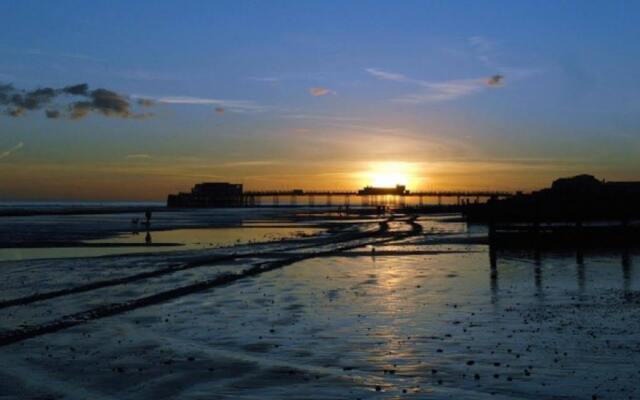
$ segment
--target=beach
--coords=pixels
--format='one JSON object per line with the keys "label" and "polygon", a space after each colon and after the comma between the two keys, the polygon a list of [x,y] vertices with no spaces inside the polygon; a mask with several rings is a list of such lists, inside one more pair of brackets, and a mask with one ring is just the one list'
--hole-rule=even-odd
{"label": "beach", "polygon": [[[526,250],[497,251],[493,268],[485,225],[468,225],[457,215],[339,215],[332,209],[281,208],[154,212],[150,226],[133,235],[130,221],[140,212],[42,215],[3,217],[0,306],[0,392],[5,399],[101,399],[182,398],[193,399],[343,399],[348,398],[521,399],[638,398],[637,382],[640,378],[640,282],[635,269],[637,250],[586,250],[580,259],[571,249],[543,252],[539,258]],[[148,229],[154,241],[143,242]]]}

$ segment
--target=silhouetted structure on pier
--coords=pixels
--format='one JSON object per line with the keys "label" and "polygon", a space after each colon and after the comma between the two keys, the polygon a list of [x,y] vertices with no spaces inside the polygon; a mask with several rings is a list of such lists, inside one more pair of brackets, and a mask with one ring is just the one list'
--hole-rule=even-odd
{"label": "silhouetted structure on pier", "polygon": [[409,191],[406,190],[406,186],[397,184],[395,188],[380,188],[367,186],[363,189],[358,191],[358,195],[398,195],[400,196],[409,194]]}
{"label": "silhouetted structure on pier", "polygon": [[464,208],[468,222],[485,222],[489,224],[490,241],[496,245],[510,247],[530,246],[537,248],[545,247],[580,246],[592,247],[607,244],[628,245],[640,239],[640,226],[632,221],[640,220],[640,182],[612,182],[600,181],[589,175],[579,175],[574,177],[557,179],[551,187],[528,194],[519,194],[513,197],[501,200],[493,199],[484,204],[471,204]]}
{"label": "silhouetted structure on pier", "polygon": [[590,175],[579,175],[574,177],[557,179],[553,182],[551,187],[527,194],[519,193],[515,196],[501,200],[493,199],[484,204],[472,204],[464,211],[469,221],[503,221],[510,222],[521,221],[525,222],[542,221],[572,222],[579,221],[616,220],[640,217],[640,182],[611,182],[601,181]]}
{"label": "silhouetted structure on pier", "polygon": [[167,201],[167,206],[174,208],[182,207],[187,208],[214,207],[239,207],[243,205],[243,184],[235,184],[220,182],[216,183],[206,183],[196,184],[189,193],[169,194]]}

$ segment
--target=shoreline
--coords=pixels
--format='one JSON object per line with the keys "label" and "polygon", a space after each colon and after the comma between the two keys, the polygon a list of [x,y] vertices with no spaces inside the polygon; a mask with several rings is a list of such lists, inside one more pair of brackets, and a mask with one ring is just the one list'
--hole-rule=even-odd
{"label": "shoreline", "polygon": [[26,208],[4,209],[0,209],[0,217],[19,217],[42,216],[71,215],[111,214],[132,213],[144,212],[148,210],[155,212],[160,212],[175,211],[164,206],[112,206],[106,205],[104,206],[70,206],[67,208],[54,209],[38,208]]}

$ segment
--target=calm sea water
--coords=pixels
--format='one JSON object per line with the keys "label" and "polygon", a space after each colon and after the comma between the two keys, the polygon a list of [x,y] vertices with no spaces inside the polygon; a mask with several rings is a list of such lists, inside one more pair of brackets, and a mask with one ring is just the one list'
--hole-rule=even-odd
{"label": "calm sea water", "polygon": [[72,208],[114,207],[147,206],[162,206],[166,203],[158,201],[104,201],[0,201],[0,210],[9,209],[45,209],[52,210]]}

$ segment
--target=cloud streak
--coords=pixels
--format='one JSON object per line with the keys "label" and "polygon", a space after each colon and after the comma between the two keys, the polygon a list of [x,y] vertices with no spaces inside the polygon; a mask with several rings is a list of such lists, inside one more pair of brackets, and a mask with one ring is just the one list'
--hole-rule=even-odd
{"label": "cloud streak", "polygon": [[133,160],[145,160],[150,159],[153,157],[151,155],[143,153],[138,153],[140,154],[130,154],[125,157],[126,159]]}
{"label": "cloud streak", "polygon": [[248,79],[256,82],[271,83],[277,83],[281,81],[282,79],[278,77],[249,77]]}
{"label": "cloud streak", "polygon": [[467,79],[458,79],[439,82],[415,79],[401,73],[388,71],[378,68],[366,68],[365,72],[377,79],[402,83],[415,86],[419,88],[415,93],[411,93],[392,99],[391,102],[410,104],[419,104],[433,102],[446,102],[477,94],[490,89],[495,89],[505,86],[507,79],[512,82],[528,78],[542,71],[531,68],[508,67],[495,62],[496,46],[492,40],[482,36],[473,36],[468,39],[468,44],[474,57],[486,68],[494,71],[494,75]]}
{"label": "cloud streak", "polygon": [[478,78],[476,79],[453,80],[439,83],[432,83],[424,82],[421,86],[425,89],[419,93],[409,94],[391,100],[394,102],[409,104],[418,104],[430,102],[440,102],[449,101],[475,94],[483,90],[487,87],[486,78]]}
{"label": "cloud streak", "polygon": [[[232,112],[261,112],[269,110],[269,107],[255,103],[254,101],[246,100],[234,100],[210,98],[206,98],[183,96],[150,97],[146,97],[153,100],[158,103],[165,104],[192,105],[202,105],[215,106],[216,110],[221,109]],[[136,98],[140,96],[132,96]]]}
{"label": "cloud streak", "polygon": [[89,61],[102,63],[106,63],[107,61],[103,59],[83,54],[77,53],[55,53],[45,52],[39,49],[30,49],[25,51],[24,50],[24,54],[35,56],[59,57],[72,59],[79,60]]}
{"label": "cloud streak", "polygon": [[383,80],[387,80],[401,82],[405,82],[412,81],[405,76],[405,75],[397,73],[390,72],[375,68],[366,68],[365,71],[371,75],[375,77]]}
{"label": "cloud streak", "polygon": [[434,82],[410,78],[403,74],[384,70],[376,68],[368,68],[364,70],[377,79],[382,80],[405,83],[417,86],[421,89],[419,92],[405,95],[392,99],[391,102],[410,104],[419,104],[431,102],[440,102],[449,101],[464,97],[478,93],[490,87],[498,87],[503,85],[504,79],[504,75],[496,75],[489,77],[466,79],[452,80],[440,82]]}
{"label": "cloud streak", "polygon": [[497,74],[488,78],[486,82],[488,86],[500,86],[503,84],[504,76],[499,74]]}
{"label": "cloud streak", "polygon": [[14,152],[19,150],[24,147],[24,146],[23,142],[19,142],[18,144],[11,148],[1,153],[0,154],[0,160],[1,160],[8,157]]}
{"label": "cloud streak", "polygon": [[[511,81],[527,78],[541,72],[539,69],[531,68],[509,67],[495,61],[496,57],[496,44],[488,38],[481,36],[473,36],[468,39],[468,42],[477,60],[478,60],[486,67],[499,73],[493,77],[501,76],[500,84],[505,75],[509,76]],[[492,83],[488,80],[488,84]]]}
{"label": "cloud streak", "polygon": [[473,49],[476,54],[476,57],[486,66],[495,70],[496,66],[492,61],[492,54],[494,49],[494,45],[492,41],[484,37],[480,36],[473,36],[468,39],[470,45]]}
{"label": "cloud streak", "polygon": [[336,92],[327,88],[321,87],[311,87],[313,88],[309,88],[309,93],[313,96],[317,97],[329,95],[334,95],[337,93]]}

